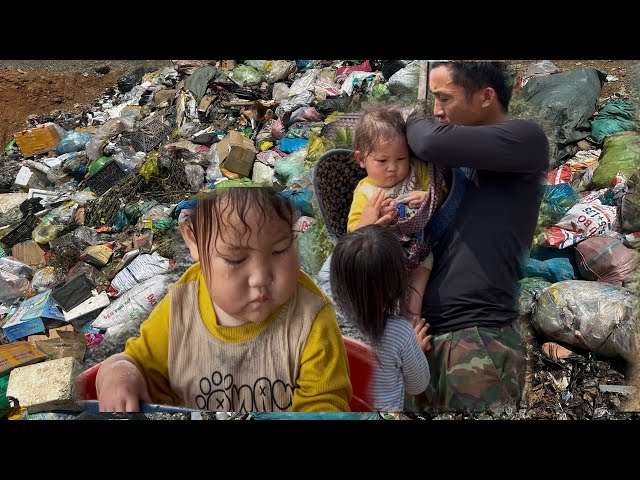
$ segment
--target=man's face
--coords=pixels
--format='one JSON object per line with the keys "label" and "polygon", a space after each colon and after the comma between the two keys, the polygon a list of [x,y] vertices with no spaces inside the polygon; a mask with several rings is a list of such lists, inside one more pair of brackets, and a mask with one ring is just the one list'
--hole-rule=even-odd
{"label": "man's face", "polygon": [[445,123],[453,125],[464,125],[469,126],[485,124],[487,113],[483,105],[486,100],[483,94],[483,90],[473,93],[471,97],[467,97],[465,89],[461,86],[453,83],[451,72],[447,66],[442,65],[435,68],[430,72],[429,79],[429,87],[435,98],[434,109],[434,115]]}

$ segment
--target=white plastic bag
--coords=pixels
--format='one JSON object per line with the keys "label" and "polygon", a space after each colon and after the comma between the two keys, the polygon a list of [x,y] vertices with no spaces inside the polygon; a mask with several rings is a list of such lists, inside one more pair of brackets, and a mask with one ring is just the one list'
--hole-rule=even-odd
{"label": "white plastic bag", "polygon": [[148,316],[162,298],[166,295],[170,281],[168,275],[158,275],[135,287],[113,302],[101,312],[97,319],[93,321],[92,326],[101,330],[105,330],[116,325],[134,321],[138,321]]}
{"label": "white plastic bag", "polygon": [[156,251],[152,254],[142,254],[137,257],[126,267],[119,272],[113,279],[110,286],[109,293],[114,296],[118,296],[149,279],[157,275],[165,274],[172,270],[174,266],[173,260],[160,256]]}

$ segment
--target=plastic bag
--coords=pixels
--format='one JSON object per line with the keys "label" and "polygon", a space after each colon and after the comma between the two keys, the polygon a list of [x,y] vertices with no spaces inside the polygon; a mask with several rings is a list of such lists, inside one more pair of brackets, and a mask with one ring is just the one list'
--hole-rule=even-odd
{"label": "plastic bag", "polygon": [[559,73],[560,71],[556,65],[552,62],[548,60],[543,60],[531,64],[528,66],[523,76],[522,83],[523,87],[531,77],[538,76],[544,76],[552,74]]}
{"label": "plastic bag", "polygon": [[554,284],[544,289],[536,305],[535,312],[532,316],[532,325],[539,331],[554,340],[585,349],[605,357],[621,357],[629,361],[638,361],[640,352],[638,332],[640,328],[640,317],[632,315],[636,298],[630,290],[605,283],[579,280],[570,280]]}
{"label": "plastic bag", "polygon": [[275,112],[276,116],[280,116],[287,112],[290,112],[302,106],[310,105],[315,99],[315,95],[314,91],[305,90],[295,96],[291,96],[291,92],[289,97],[281,101]]}
{"label": "plastic bag", "polygon": [[606,77],[603,73],[591,67],[583,67],[563,73],[559,73],[552,75],[532,77],[521,90],[523,100],[553,128],[554,141],[550,141],[552,149],[550,161],[550,167],[556,167],[564,158],[572,156],[577,150],[577,142],[587,137],[590,133],[590,120],[596,109],[597,101],[601,93],[602,83]]}
{"label": "plastic bag", "polygon": [[236,67],[231,74],[231,78],[236,82],[242,86],[248,87],[252,86],[257,85],[263,80],[263,74],[255,68],[248,65],[241,65]]}
{"label": "plastic bag", "polygon": [[526,277],[538,277],[553,283],[566,280],[575,280],[576,278],[573,265],[569,258],[555,258],[543,261],[532,258],[528,258],[523,267],[523,272]]}
{"label": "plastic bag", "polygon": [[102,330],[105,330],[111,327],[129,322],[138,321],[148,316],[162,298],[166,295],[170,282],[168,275],[157,275],[143,283],[134,287],[112,303],[101,312],[97,319],[93,321],[92,327]]}
{"label": "plastic bag", "polygon": [[30,286],[30,281],[34,272],[29,266],[13,259],[2,257],[0,260],[0,302],[12,301],[23,296]]}
{"label": "plastic bag", "polygon": [[553,283],[539,277],[522,278],[518,283],[519,297],[519,315],[525,315],[531,313],[534,309],[536,303],[542,291]]}
{"label": "plastic bag", "polygon": [[65,229],[65,225],[59,225],[42,222],[36,226],[32,233],[32,237],[35,242],[42,244],[46,244],[58,238]]}
{"label": "plastic bag", "polygon": [[308,144],[308,139],[302,138],[286,138],[286,137],[278,141],[278,146],[281,151],[285,153],[292,153],[304,149],[306,154],[306,148]]}
{"label": "plastic bag", "polygon": [[640,169],[640,133],[636,132],[620,132],[613,135],[606,137],[604,141],[602,155],[598,166],[593,173],[593,184],[598,188],[608,188],[619,172],[626,177],[630,177],[634,172]]}
{"label": "plastic bag", "polygon": [[571,208],[563,218],[552,227],[545,227],[545,245],[561,249],[576,244],[589,237],[599,235],[611,230],[616,223],[617,217],[617,208],[596,203],[586,203],[580,202]]}
{"label": "plastic bag", "polygon": [[90,133],[84,132],[79,132],[74,130],[70,130],[65,133],[56,147],[56,152],[60,155],[62,154],[84,150],[91,137]]}
{"label": "plastic bag", "polygon": [[284,80],[290,75],[295,72],[297,68],[294,62],[283,60],[274,60],[265,62],[264,69],[266,73],[264,79],[271,84]]}
{"label": "plastic bag", "polygon": [[252,179],[255,183],[265,186],[273,186],[273,178],[274,172],[273,168],[264,164],[259,162],[255,162],[253,166]]}
{"label": "plastic bag", "polygon": [[146,220],[156,221],[166,217],[165,207],[160,204],[156,204],[150,208],[148,208],[143,212],[140,220],[143,222]]}
{"label": "plastic bag", "polygon": [[310,183],[311,175],[310,170],[305,168],[304,162],[307,150],[303,148],[283,158],[276,160],[274,169],[276,174],[283,178],[288,186],[290,187],[295,185],[306,186]]}
{"label": "plastic bag", "polygon": [[301,267],[303,271],[314,278],[321,269],[327,258],[333,249],[333,244],[322,222],[317,222],[300,235],[298,242],[298,246],[300,254]]}
{"label": "plastic bag", "polygon": [[312,204],[313,192],[308,189],[294,189],[282,191],[277,194],[288,200],[294,211],[300,211],[303,216],[313,216],[314,212]]}
{"label": "plastic bag", "polygon": [[[291,85],[289,91],[289,97],[294,97],[306,92],[314,90],[314,85],[318,76],[320,71],[316,69],[311,69],[306,72],[300,77],[295,80]],[[307,105],[311,102],[303,104]]]}
{"label": "plastic bag", "polygon": [[398,95],[410,93],[417,93],[419,77],[423,62],[417,61],[413,61],[403,68],[399,70],[390,77],[387,83],[388,89],[394,94]]}
{"label": "plastic bag", "polygon": [[124,117],[122,118],[118,118],[110,119],[101,126],[98,129],[87,144],[85,150],[87,157],[91,160],[96,160],[101,156],[103,147],[111,137],[124,131],[132,131],[136,121],[130,117]]}
{"label": "plastic bag", "polygon": [[141,176],[145,179],[147,183],[150,181],[151,176],[158,173],[158,155],[156,151],[150,151],[146,159],[141,167],[139,172]]}
{"label": "plastic bag", "polygon": [[621,241],[615,238],[601,235],[596,237],[589,238],[576,245],[576,260],[582,276],[588,280],[595,280],[621,286],[627,282],[637,266],[638,258],[637,252],[624,246]]}
{"label": "plastic bag", "polygon": [[224,177],[220,169],[219,160],[216,148],[212,148],[206,153],[210,163],[206,170],[205,175],[206,181],[209,183],[213,183]]}
{"label": "plastic bag", "polygon": [[555,185],[549,185],[545,188],[539,214],[541,225],[552,226],[562,219],[570,208],[574,206],[581,199],[570,185],[565,183]]}
{"label": "plastic bag", "polygon": [[162,257],[156,251],[152,254],[143,254],[138,256],[127,266],[118,273],[113,279],[110,286],[106,292],[113,297],[119,297],[125,292],[151,278],[157,275],[165,274],[171,271],[174,267],[174,261],[170,259]]}
{"label": "plastic bag", "polygon": [[272,98],[274,102],[279,102],[289,97],[289,92],[290,88],[284,83],[274,83],[272,91]]}
{"label": "plastic bag", "polygon": [[63,282],[65,278],[65,274],[51,267],[47,266],[36,271],[31,282],[32,287],[39,293],[42,293],[55,287]]}
{"label": "plastic bag", "polygon": [[636,130],[636,115],[637,107],[633,101],[622,99],[617,99],[606,103],[599,113],[598,117],[592,121],[591,128],[591,135],[599,144],[603,141],[605,137],[621,131],[631,131]]}
{"label": "plastic bag", "polygon": [[145,161],[146,155],[144,152],[136,152],[130,146],[130,151],[121,151],[117,153],[112,157],[117,164],[121,167],[122,171],[128,174],[140,166]]}
{"label": "plastic bag", "polygon": [[80,206],[84,206],[88,201],[92,201],[98,199],[94,192],[88,191],[78,191],[70,198]]}
{"label": "plastic bag", "polygon": [[200,165],[188,164],[185,167],[185,173],[188,181],[193,190],[200,190],[204,182],[205,176],[205,171]]}

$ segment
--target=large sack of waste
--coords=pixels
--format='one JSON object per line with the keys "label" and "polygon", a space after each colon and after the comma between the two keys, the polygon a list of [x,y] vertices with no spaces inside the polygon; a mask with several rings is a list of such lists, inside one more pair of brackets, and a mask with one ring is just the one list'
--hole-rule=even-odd
{"label": "large sack of waste", "polygon": [[542,291],[536,305],[532,318],[534,328],[554,341],[563,342],[592,352],[598,355],[611,358],[620,357],[628,361],[639,361],[640,351],[638,343],[640,324],[638,318],[632,315],[633,306],[637,300],[630,290],[605,283],[581,280],[567,280],[550,285]]}

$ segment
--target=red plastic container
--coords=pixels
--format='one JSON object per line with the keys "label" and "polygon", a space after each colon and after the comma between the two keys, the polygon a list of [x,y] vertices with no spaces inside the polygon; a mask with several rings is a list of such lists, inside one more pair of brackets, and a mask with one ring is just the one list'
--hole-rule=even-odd
{"label": "red plastic container", "polygon": [[[370,404],[369,388],[373,367],[373,353],[370,347],[359,341],[349,337],[343,337],[344,342],[349,364],[350,375],[353,391],[352,400],[350,404],[351,411],[356,412],[368,412],[373,410]],[[99,363],[90,368],[79,375],[76,381],[76,386],[79,400],[97,400],[95,383],[96,377],[101,364]]]}

